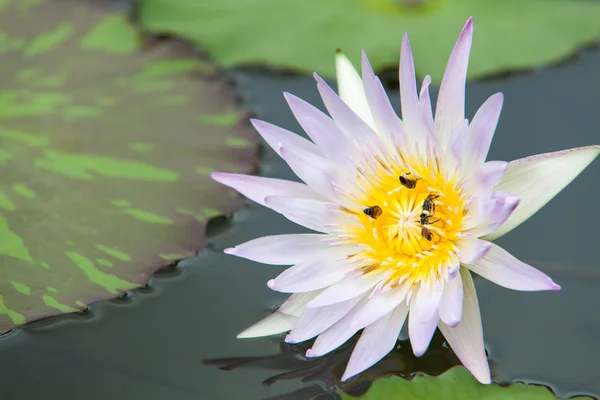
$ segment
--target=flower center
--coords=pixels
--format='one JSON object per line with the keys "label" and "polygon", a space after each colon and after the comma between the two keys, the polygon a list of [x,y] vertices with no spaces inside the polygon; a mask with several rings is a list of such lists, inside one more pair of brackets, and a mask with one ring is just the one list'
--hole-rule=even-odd
{"label": "flower center", "polygon": [[463,220],[467,210],[460,186],[452,174],[445,174],[440,170],[439,161],[432,162],[396,163],[392,165],[383,162],[369,172],[359,170],[356,185],[362,195],[355,198],[365,208],[356,214],[360,221],[360,226],[347,227],[347,233],[353,243],[358,245],[363,251],[351,257],[363,265],[362,272],[380,271],[385,272],[386,277],[381,284],[395,286],[404,282],[414,287],[418,283],[425,280],[445,278],[458,266],[458,259],[456,241],[465,236],[461,232]]}

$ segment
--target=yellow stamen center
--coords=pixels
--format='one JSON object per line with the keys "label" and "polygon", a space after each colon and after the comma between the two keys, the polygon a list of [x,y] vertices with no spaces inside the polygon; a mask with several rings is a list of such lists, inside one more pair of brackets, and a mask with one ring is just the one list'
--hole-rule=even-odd
{"label": "yellow stamen center", "polygon": [[351,242],[358,245],[363,251],[351,257],[357,262],[363,265],[361,272],[386,271],[386,276],[383,284],[394,287],[402,283],[414,287],[420,282],[440,279],[448,273],[449,268],[456,267],[458,262],[457,248],[455,242],[462,237],[461,229],[467,209],[460,185],[452,174],[445,174],[440,169],[438,161],[430,162],[396,163],[392,166],[388,163],[381,162],[369,172],[360,170],[357,178],[356,185],[362,195],[354,199],[366,208],[378,206],[382,211],[375,219],[372,210],[354,213],[363,226],[351,226],[344,229]]}

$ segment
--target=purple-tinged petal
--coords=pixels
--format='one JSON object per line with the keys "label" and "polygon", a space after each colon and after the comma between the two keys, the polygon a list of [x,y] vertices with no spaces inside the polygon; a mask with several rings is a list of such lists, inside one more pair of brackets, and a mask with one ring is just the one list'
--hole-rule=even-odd
{"label": "purple-tinged petal", "polygon": [[465,88],[468,65],[473,33],[473,23],[472,18],[469,18],[460,34],[452,52],[441,83],[436,106],[435,124],[437,128],[440,142],[444,149],[449,142],[450,137],[452,133],[458,125],[465,117]]}
{"label": "purple-tinged petal", "polygon": [[497,206],[498,199],[494,198],[493,193],[481,193],[481,197],[476,195],[470,199],[470,203],[468,207],[468,212],[463,219],[461,229],[463,231],[467,231],[486,223],[488,220],[491,213]]}
{"label": "purple-tinged petal", "polygon": [[298,343],[312,338],[323,332],[341,319],[361,300],[361,295],[351,299],[322,307],[312,308],[307,308],[302,314],[284,341],[288,343]]}
{"label": "purple-tinged petal", "polygon": [[224,250],[225,253],[262,263],[274,265],[292,265],[303,261],[309,258],[322,249],[327,248],[327,244],[321,240],[330,236],[321,234],[286,234],[282,235],[277,235],[261,237]]}
{"label": "purple-tinged petal", "polygon": [[[463,220],[462,230],[470,230],[490,222],[490,216],[498,214],[503,205],[504,199],[496,197],[495,187],[501,179],[507,167],[507,163],[503,161],[489,161],[482,165],[476,170],[475,174],[463,183],[463,188],[466,193],[474,197],[472,197],[468,210],[467,218]],[[496,210],[496,214],[492,213]],[[502,203],[498,204],[499,200]]]}
{"label": "purple-tinged petal", "polygon": [[316,231],[326,233],[331,229],[331,225],[338,223],[344,219],[343,215],[338,204],[309,199],[293,198],[274,196],[265,197],[265,203],[268,207],[281,214],[291,221]]}
{"label": "purple-tinged petal", "polygon": [[330,160],[340,163],[345,163],[349,161],[348,152],[354,152],[354,145],[338,127],[333,120],[321,111],[307,102],[289,93],[284,93],[284,96],[289,106],[295,117],[304,130],[317,146],[320,151]]}
{"label": "purple-tinged petal", "polygon": [[353,336],[359,329],[354,327],[351,323],[357,311],[363,307],[367,300],[367,296],[364,296],[355,307],[351,310],[339,321],[318,336],[311,349],[306,352],[306,357],[318,357],[328,353],[334,350],[340,346]]}
{"label": "purple-tinged petal", "polygon": [[[410,47],[409,39],[406,33],[402,40],[399,74],[400,78],[400,90],[402,117],[406,131],[406,136],[408,145],[402,150],[406,154],[412,154],[415,156],[426,157],[425,153],[428,145],[436,144],[437,140],[433,131],[430,130],[431,124],[423,118],[426,108],[424,109],[417,96],[417,91],[413,57]],[[423,94],[428,93],[426,84],[425,91]]]}
{"label": "purple-tinged petal", "polygon": [[410,314],[423,321],[429,321],[437,314],[437,310],[443,291],[443,281],[434,281],[432,282],[427,282],[421,283],[420,287],[417,293],[413,298]]}
{"label": "purple-tinged petal", "polygon": [[460,240],[455,243],[460,252],[459,255],[459,259],[462,264],[471,264],[481,259],[489,250],[491,246],[490,242],[478,239],[473,237],[469,237]]}
{"label": "purple-tinged petal", "polygon": [[219,172],[213,172],[210,177],[218,182],[234,189],[251,200],[266,207],[264,199],[269,196],[286,196],[319,200],[324,200],[324,198],[308,186],[302,183],[278,179],[239,174]]}
{"label": "purple-tinged petal", "polygon": [[373,271],[365,275],[357,276],[350,276],[343,280],[329,287],[322,293],[307,305],[309,308],[316,307],[322,307],[351,299],[364,293],[378,284],[385,273],[385,271]]}
{"label": "purple-tinged petal", "polygon": [[358,73],[352,64],[339,48],[336,52],[336,73],[339,97],[364,121],[374,130],[376,125],[370,112],[369,104],[363,88],[363,83]]}
{"label": "purple-tinged petal", "polygon": [[297,147],[309,152],[313,152],[321,157],[321,153],[315,144],[296,134],[272,124],[256,119],[250,119],[250,121],[254,127],[261,136],[277,154],[281,156],[280,151],[280,146],[286,147],[288,148]]}
{"label": "purple-tinged petal", "polygon": [[463,289],[462,278],[458,274],[454,278],[446,282],[441,300],[439,305],[438,312],[440,318],[447,326],[454,327],[460,322],[462,317],[463,299]]}
{"label": "purple-tinged petal", "polygon": [[399,81],[402,118],[406,125],[415,125],[414,121],[417,117],[417,109],[418,103],[416,79],[415,74],[414,61],[407,32],[405,34],[402,41],[401,50],[399,70]]}
{"label": "purple-tinged petal", "polygon": [[501,180],[504,175],[508,165],[508,163],[504,161],[489,161],[479,166],[474,174],[469,180],[465,182],[464,188],[467,193],[472,193],[483,198],[491,196],[494,190],[494,188]]}
{"label": "purple-tinged petal", "polygon": [[[296,147],[292,148],[287,148],[280,146],[280,153],[283,158],[297,176],[318,193],[329,199],[333,199],[335,195],[331,180],[335,170],[332,164],[326,159],[315,154]],[[294,195],[288,195],[289,198]]]}
{"label": "purple-tinged petal", "polygon": [[423,126],[426,127],[428,132],[433,136],[435,135],[435,126],[434,122],[431,102],[429,92],[429,87],[431,83],[431,79],[430,75],[426,75],[424,79],[420,90],[419,101],[417,107],[417,112]]}
{"label": "purple-tinged petal", "polygon": [[493,240],[512,230],[530,217],[548,202],[582,172],[596,157],[600,151],[600,146],[589,146],[531,156],[510,162],[502,180],[498,185],[497,189],[509,192],[520,198],[520,204],[510,216],[507,221],[494,232],[486,236],[485,240]]}
{"label": "purple-tinged petal", "polygon": [[321,291],[313,291],[315,292],[299,293],[291,295],[276,311],[260,321],[256,323],[237,335],[237,338],[247,338],[267,336],[276,334],[287,331],[291,329],[302,312],[306,308],[306,304],[319,294]]}
{"label": "purple-tinged petal", "polygon": [[400,331],[406,319],[408,308],[406,305],[400,305],[396,309],[365,328],[353,351],[345,371],[341,380],[345,381],[375,364],[391,351],[396,345]]}
{"label": "purple-tinged petal", "polygon": [[344,264],[342,260],[337,260],[331,256],[322,256],[310,259],[295,265],[287,269],[274,279],[271,279],[267,284],[270,289],[281,292],[288,293],[297,293],[313,291],[322,289],[343,279],[347,274],[351,272],[354,266],[349,264]]}
{"label": "purple-tinged petal", "polygon": [[313,76],[317,82],[317,87],[323,101],[328,111],[335,123],[346,135],[352,143],[360,148],[369,147],[375,149],[380,142],[378,135],[374,130],[352,111],[352,109],[345,103],[338,96],[325,81],[316,74]]}
{"label": "purple-tinged petal", "polygon": [[369,106],[378,131],[387,146],[399,145],[402,149],[406,141],[406,134],[403,126],[392,106],[385,90],[379,79],[374,73],[366,54],[363,49],[362,56],[362,68],[364,91],[367,97]]}
{"label": "purple-tinged petal", "polygon": [[462,230],[469,232],[477,237],[482,236],[490,232],[502,223],[518,205],[519,199],[511,194],[503,191],[483,190],[473,198],[468,208],[468,213],[462,224]]}
{"label": "purple-tinged petal", "polygon": [[414,299],[411,303],[409,317],[409,336],[414,355],[417,357],[421,357],[426,351],[429,345],[439,321],[439,317],[436,311],[429,319],[424,319],[415,312],[413,312],[415,305]]}
{"label": "purple-tinged petal", "polygon": [[522,262],[500,247],[492,243],[491,248],[484,257],[475,263],[465,266],[479,275],[499,285],[510,289],[522,291],[561,290],[560,286],[553,282],[551,278],[542,272],[531,266]]}
{"label": "purple-tinged petal", "polygon": [[473,228],[467,231],[478,237],[483,236],[495,231],[499,226],[505,222],[518,206],[520,201],[518,197],[511,195],[501,191],[496,191],[494,200],[495,204],[488,215]]}
{"label": "purple-tinged petal", "polygon": [[384,292],[372,294],[364,306],[359,310],[357,310],[351,323],[357,330],[365,327],[373,323],[386,314],[390,312],[398,306],[406,299],[407,292],[406,288],[401,286]]}
{"label": "purple-tinged petal", "polygon": [[470,272],[464,268],[461,268],[461,274],[464,293],[463,309],[461,321],[457,326],[451,327],[441,321],[439,325],[440,330],[457,356],[463,364],[473,375],[478,381],[484,384],[491,383],[490,371],[485,352],[482,327],[479,307],[476,292]]}
{"label": "purple-tinged petal", "polygon": [[496,93],[486,100],[486,102],[479,108],[472,121],[466,134],[462,135],[457,135],[453,134],[450,143],[452,150],[461,157],[462,161],[461,165],[466,171],[473,170],[484,163],[501,113],[503,102],[503,93]]}
{"label": "purple-tinged petal", "polygon": [[[462,180],[466,177],[473,176],[477,170],[470,168],[472,169],[465,168],[464,163],[465,159],[465,155],[460,152],[462,151],[451,144],[446,152],[446,156],[442,157],[443,169],[450,171],[455,171],[459,174],[456,177],[457,180]],[[464,119],[461,123],[459,123],[452,134],[452,138],[462,138],[466,137],[469,129],[469,123],[468,119]]]}

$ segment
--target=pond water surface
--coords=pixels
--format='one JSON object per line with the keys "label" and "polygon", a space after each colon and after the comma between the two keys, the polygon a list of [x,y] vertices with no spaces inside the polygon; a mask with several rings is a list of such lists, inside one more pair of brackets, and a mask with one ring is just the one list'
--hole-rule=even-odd
{"label": "pond water surface", "polygon": [[[282,271],[280,267],[262,265],[222,254],[221,249],[264,235],[306,231],[276,214],[249,202],[228,221],[218,220],[211,224],[211,248],[201,250],[196,258],[181,262],[178,267],[158,273],[146,288],[131,293],[127,298],[92,305],[88,312],[38,322],[0,337],[0,399],[71,399],[104,400],[109,398],[201,400],[337,398],[323,388],[339,377],[350,348],[346,348],[325,359],[308,363],[297,356],[303,346],[281,346],[281,337],[239,340],[234,335],[272,311],[286,296],[269,291],[265,282]],[[572,184],[530,220],[498,241],[508,251],[551,275],[564,289],[560,292],[513,292],[482,280],[477,281],[487,348],[490,354],[493,380],[505,383],[520,381],[548,384],[561,398],[581,393],[600,396],[600,368],[597,361],[600,350],[600,276],[599,215],[595,208],[600,201],[600,162],[595,162]],[[489,159],[509,160],[533,154],[592,144],[600,142],[600,51],[586,51],[579,60],[540,72],[469,84],[467,92],[467,113],[470,117],[488,96],[500,90],[505,93],[505,105]],[[289,91],[322,108],[312,77],[253,70],[236,70],[229,73],[242,95],[242,106],[266,121],[300,132],[280,92]],[[417,361],[404,346],[346,388],[357,393],[364,391],[373,375],[420,370],[439,374],[457,362],[438,336],[426,357]],[[269,149],[263,149],[260,175],[296,179],[284,163]],[[260,383],[271,376],[292,371],[290,377],[267,386]],[[398,92],[390,89],[391,100],[398,106]],[[244,357],[271,356],[250,362]],[[230,371],[219,370],[214,364],[230,366]],[[233,357],[239,360],[213,361]],[[316,381],[304,383],[299,378]]]}

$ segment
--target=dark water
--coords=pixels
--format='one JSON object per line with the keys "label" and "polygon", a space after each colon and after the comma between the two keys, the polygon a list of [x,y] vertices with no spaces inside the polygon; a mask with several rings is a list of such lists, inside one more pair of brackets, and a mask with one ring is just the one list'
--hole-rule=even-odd
{"label": "dark water", "polygon": [[[184,261],[177,268],[157,274],[148,287],[133,293],[127,298],[93,305],[87,313],[62,317],[33,324],[0,338],[0,399],[164,399],[199,400],[336,398],[321,389],[325,384],[303,383],[299,379],[334,382],[351,348],[345,348],[326,359],[307,363],[297,356],[303,346],[281,346],[280,338],[237,340],[235,335],[277,306],[286,297],[270,291],[265,282],[279,273],[282,268],[262,265],[222,254],[219,250],[262,235],[304,231],[282,217],[250,203],[228,220],[211,224],[212,248],[202,250],[196,259]],[[486,341],[491,360],[493,379],[504,383],[520,381],[548,384],[562,397],[585,393],[600,396],[600,368],[597,361],[600,350],[600,269],[596,204],[600,201],[598,178],[600,163],[596,162],[539,213],[498,242],[518,257],[540,267],[564,287],[561,293],[518,293],[478,280]],[[523,156],[600,142],[600,51],[585,53],[579,61],[530,75],[469,84],[467,113],[472,116],[477,106],[495,91],[505,92],[505,107],[489,158],[510,160]],[[243,104],[261,118],[293,130],[299,130],[280,93],[287,90],[320,105],[312,78],[245,70],[230,73],[242,93]],[[419,370],[438,374],[457,362],[438,336],[428,355],[417,361],[406,347],[396,351],[347,390],[361,392],[375,374]],[[292,179],[290,171],[270,150],[264,149],[261,175]],[[244,367],[225,372],[213,364],[232,367],[249,362],[244,357],[271,355],[275,357],[256,359]],[[260,382],[274,375],[288,372],[282,378],[268,387]],[[238,360],[214,361],[209,366],[202,360],[232,357]],[[397,105],[397,91],[391,96]]]}

